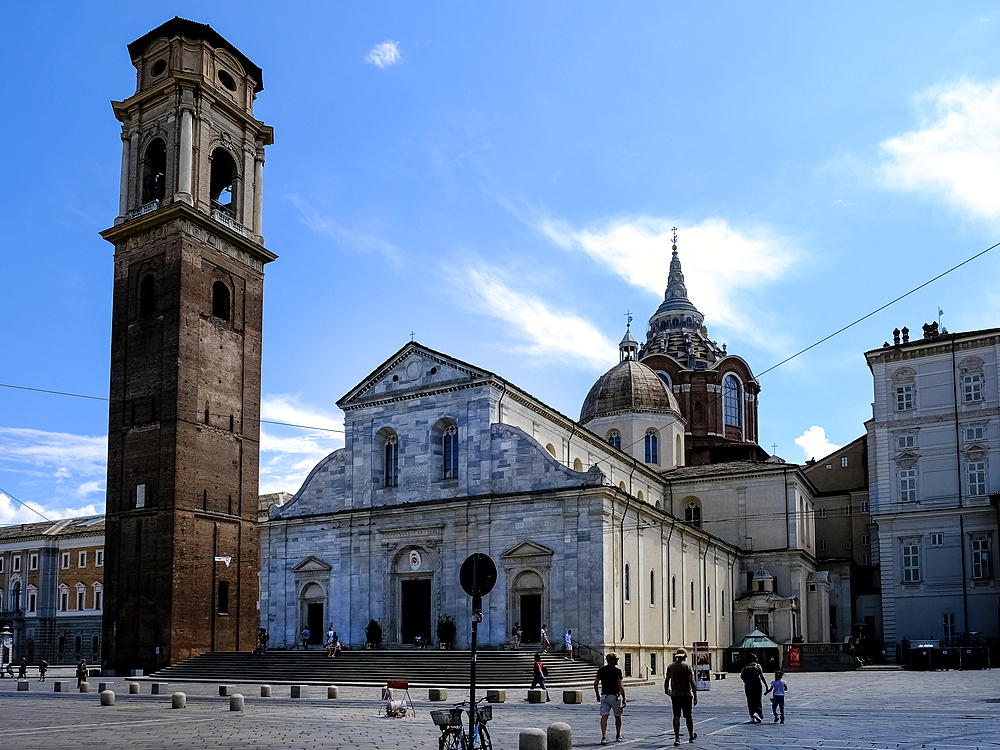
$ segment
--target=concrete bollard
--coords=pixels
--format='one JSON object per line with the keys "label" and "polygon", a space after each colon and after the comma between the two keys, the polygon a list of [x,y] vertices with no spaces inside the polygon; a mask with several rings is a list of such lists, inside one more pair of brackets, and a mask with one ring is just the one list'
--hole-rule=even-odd
{"label": "concrete bollard", "polygon": [[583,704],[583,690],[563,690],[563,704]]}
{"label": "concrete bollard", "polygon": [[243,695],[239,694],[233,694],[230,698],[230,711],[243,711],[245,702]]}
{"label": "concrete bollard", "polygon": [[528,690],[527,699],[529,703],[544,703],[547,699],[547,695],[544,690],[536,689]]}
{"label": "concrete bollard", "polygon": [[26,680],[18,680],[17,685],[17,691],[29,691],[29,682]]}
{"label": "concrete bollard", "polygon": [[572,736],[570,724],[560,722],[549,724],[547,731],[547,750],[572,750]]}
{"label": "concrete bollard", "polygon": [[271,697],[271,686],[264,684],[260,686],[260,693],[261,697],[267,698]]}
{"label": "concrete bollard", "polygon": [[290,688],[290,697],[294,699],[302,698],[304,693],[305,686],[301,685],[291,685]]}
{"label": "concrete bollard", "polygon": [[100,692],[100,706],[115,706],[115,693],[111,690],[105,690]]}
{"label": "concrete bollard", "polygon": [[229,685],[219,685],[219,696],[227,696],[232,695],[234,690],[235,690],[235,686]]}
{"label": "concrete bollard", "polygon": [[54,681],[53,684],[53,692],[63,692],[63,691],[62,687],[63,683],[62,681]]}
{"label": "concrete bollard", "polygon": [[182,709],[186,707],[186,694],[182,692],[176,692],[172,694],[171,707],[173,709]]}
{"label": "concrete bollard", "polygon": [[487,702],[492,703],[501,703],[505,702],[506,696],[505,690],[487,690]]}
{"label": "concrete bollard", "polygon": [[337,699],[339,696],[339,690],[338,686],[330,685],[327,689],[327,699]]}
{"label": "concrete bollard", "polygon": [[519,739],[518,750],[547,750],[547,735],[544,730],[535,728],[521,730],[519,734]]}
{"label": "concrete bollard", "polygon": [[168,683],[162,682],[155,682],[151,684],[151,695],[167,695]]}
{"label": "concrete bollard", "polygon": [[140,694],[140,687],[139,683],[128,683],[128,694],[133,695]]}
{"label": "concrete bollard", "polygon": [[79,692],[84,693],[88,693],[89,691],[89,683],[85,681],[85,682],[80,683],[79,690]]}
{"label": "concrete bollard", "polygon": [[109,690],[113,690],[114,682],[98,682],[98,689],[99,693],[104,692]]}
{"label": "concrete bollard", "polygon": [[448,693],[447,689],[437,688],[431,688],[428,692],[428,701],[448,701]]}

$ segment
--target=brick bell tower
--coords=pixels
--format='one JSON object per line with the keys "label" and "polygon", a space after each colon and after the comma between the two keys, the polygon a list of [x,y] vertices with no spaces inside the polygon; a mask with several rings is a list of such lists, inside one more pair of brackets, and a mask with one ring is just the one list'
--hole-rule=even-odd
{"label": "brick bell tower", "polygon": [[264,265],[278,257],[265,248],[261,231],[263,149],[273,142],[273,130],[253,117],[253,102],[262,87],[262,71],[211,27],[176,17],[127,46],[138,76],[136,94],[112,107],[122,126],[123,151],[119,215],[102,236],[114,245],[114,264],[105,565],[104,659],[108,668],[153,670],[207,651],[245,651],[254,649],[258,617],[259,538],[257,529],[262,316]]}

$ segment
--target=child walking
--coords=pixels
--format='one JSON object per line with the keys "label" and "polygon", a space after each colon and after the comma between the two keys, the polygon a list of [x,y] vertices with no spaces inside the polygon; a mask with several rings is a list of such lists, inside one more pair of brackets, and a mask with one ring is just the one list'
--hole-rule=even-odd
{"label": "child walking", "polygon": [[775,678],[770,684],[770,688],[772,692],[772,706],[774,714],[774,723],[779,723],[779,707],[780,709],[780,723],[784,723],[785,718],[784,703],[785,694],[787,690],[787,684],[783,679],[783,673],[780,671],[775,671]]}

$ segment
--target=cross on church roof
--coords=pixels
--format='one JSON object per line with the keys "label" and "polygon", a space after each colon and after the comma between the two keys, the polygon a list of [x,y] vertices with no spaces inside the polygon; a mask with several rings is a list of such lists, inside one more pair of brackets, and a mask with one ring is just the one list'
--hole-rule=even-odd
{"label": "cross on church roof", "polygon": [[677,244],[678,235],[677,234],[677,228],[676,226],[672,228],[673,235],[672,236],[672,244],[675,245]]}
{"label": "cross on church roof", "polygon": [[629,311],[628,311],[624,314],[627,318],[627,327],[630,327],[630,325],[633,319],[633,314]]}
{"label": "cross on church roof", "polygon": [[411,343],[414,342],[415,332],[411,331],[410,336],[411,334]]}

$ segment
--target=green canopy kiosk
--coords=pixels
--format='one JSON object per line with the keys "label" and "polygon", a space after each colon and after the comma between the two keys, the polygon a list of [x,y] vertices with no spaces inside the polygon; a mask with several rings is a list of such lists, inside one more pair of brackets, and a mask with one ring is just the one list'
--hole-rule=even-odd
{"label": "green canopy kiosk", "polygon": [[780,646],[759,630],[754,630],[735,643],[724,651],[724,669],[729,672],[739,672],[746,664],[750,653],[755,654],[758,662],[766,672],[780,669]]}

